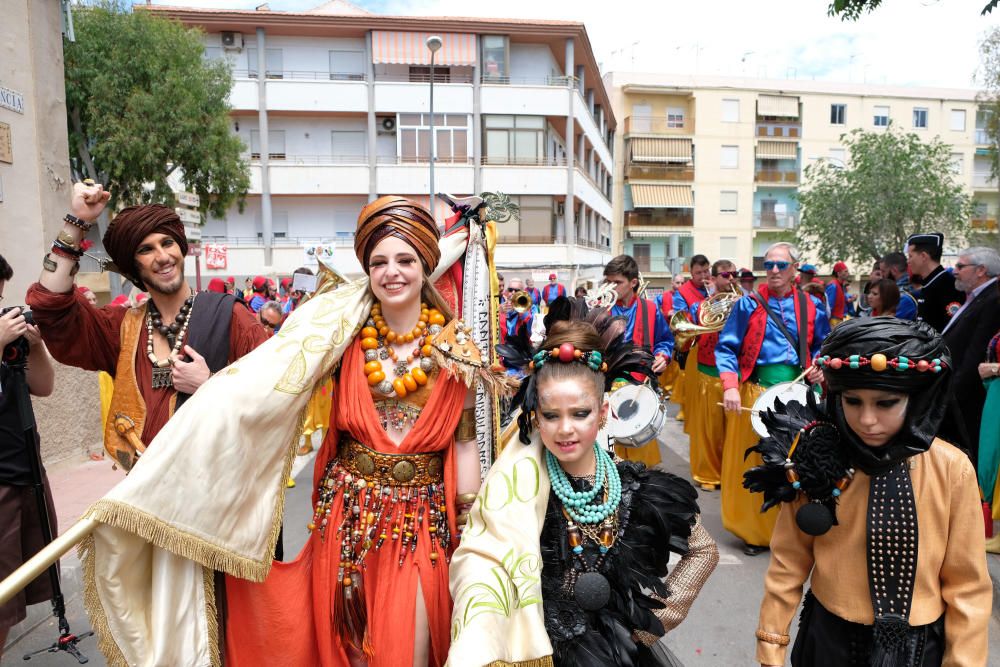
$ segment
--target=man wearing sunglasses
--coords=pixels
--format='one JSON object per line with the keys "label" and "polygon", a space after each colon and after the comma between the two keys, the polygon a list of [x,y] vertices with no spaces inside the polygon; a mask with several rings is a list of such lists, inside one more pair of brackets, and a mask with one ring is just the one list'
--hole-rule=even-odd
{"label": "man wearing sunglasses", "polygon": [[742,487],[743,473],[747,468],[762,464],[758,454],[744,457],[744,452],[760,439],[751,426],[749,409],[767,387],[794,380],[806,369],[810,369],[805,378],[811,383],[821,382],[822,374],[810,366],[830,328],[826,312],[820,300],[805,294],[795,284],[798,262],[798,251],[792,244],[781,242],[771,246],[765,254],[766,283],[753,295],[743,297],[731,311],[716,346],[716,360],[723,389],[723,404],[728,414],[722,462],[722,520],[725,528],[744,540],[746,555],[755,555],[767,549],[777,514],[773,508],[765,513],[759,513],[759,500]]}
{"label": "man wearing sunglasses", "polygon": [[[723,391],[716,360],[715,351],[719,336],[718,332],[699,335],[694,356],[697,365],[689,365],[687,375],[688,388],[686,429],[690,437],[690,465],[692,478],[706,491],[716,490],[721,484],[721,470],[726,421],[725,414],[717,405],[722,401]],[[727,260],[718,260],[711,267],[711,282],[716,294],[732,292],[742,295],[738,282],[739,273],[735,265]],[[695,317],[695,323],[700,324],[700,308]]]}
{"label": "man wearing sunglasses", "polygon": [[[687,312],[689,319],[694,321],[699,305],[709,296],[708,287],[711,281],[711,263],[705,255],[697,254],[692,256],[689,262],[691,277],[678,288],[673,289],[673,312]],[[684,404],[686,393],[685,383],[687,379],[687,361],[692,343],[676,351],[678,363],[681,369],[675,382],[671,400],[681,406],[676,418],[680,421],[685,420],[685,408]]]}

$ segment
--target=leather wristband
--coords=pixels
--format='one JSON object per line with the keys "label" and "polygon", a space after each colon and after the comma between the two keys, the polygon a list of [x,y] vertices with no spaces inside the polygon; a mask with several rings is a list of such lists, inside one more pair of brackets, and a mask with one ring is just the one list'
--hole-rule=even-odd
{"label": "leather wristband", "polygon": [[43,258],[42,262],[43,270],[50,272],[55,272],[58,268],[58,264],[51,258],[49,254],[46,254]]}
{"label": "leather wristband", "polygon": [[757,639],[767,643],[783,646],[787,646],[790,641],[789,635],[768,632],[757,628],[755,635]]}
{"label": "leather wristband", "polygon": [[69,213],[67,213],[64,218],[64,222],[72,225],[86,232],[90,230],[94,223],[83,220]]}
{"label": "leather wristband", "polygon": [[83,250],[74,247],[65,243],[57,238],[53,243],[52,249],[63,256],[67,256],[73,259],[79,259],[83,254]]}

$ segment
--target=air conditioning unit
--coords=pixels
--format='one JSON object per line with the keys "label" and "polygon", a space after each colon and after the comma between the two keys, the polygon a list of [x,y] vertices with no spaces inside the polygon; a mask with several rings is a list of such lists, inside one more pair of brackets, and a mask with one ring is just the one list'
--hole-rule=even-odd
{"label": "air conditioning unit", "polygon": [[557,202],[556,212],[557,216],[564,216],[565,214],[565,203],[563,202]]}
{"label": "air conditioning unit", "polygon": [[396,130],[396,119],[393,117],[382,117],[378,122],[378,134],[388,135],[389,134],[395,134]]}
{"label": "air conditioning unit", "polygon": [[221,32],[221,40],[223,48],[230,50],[240,50],[244,47],[244,42],[242,33],[227,31]]}

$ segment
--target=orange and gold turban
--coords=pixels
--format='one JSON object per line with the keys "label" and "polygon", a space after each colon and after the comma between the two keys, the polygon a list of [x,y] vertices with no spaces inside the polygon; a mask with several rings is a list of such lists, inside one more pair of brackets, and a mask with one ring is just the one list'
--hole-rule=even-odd
{"label": "orange and gold turban", "polygon": [[360,212],[354,241],[356,254],[364,270],[368,272],[369,258],[374,248],[380,241],[388,236],[395,236],[412,246],[423,262],[426,273],[431,274],[435,269],[440,259],[439,239],[440,233],[432,215],[426,208],[411,200],[398,196],[383,196],[365,206]]}

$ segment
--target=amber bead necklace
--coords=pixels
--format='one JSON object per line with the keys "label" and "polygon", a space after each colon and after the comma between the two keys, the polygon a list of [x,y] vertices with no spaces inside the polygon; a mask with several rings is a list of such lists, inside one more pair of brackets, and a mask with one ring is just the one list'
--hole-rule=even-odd
{"label": "amber bead necklace", "polygon": [[[361,332],[361,346],[365,353],[365,372],[369,386],[375,387],[381,394],[403,398],[428,382],[428,375],[434,368],[430,341],[443,327],[445,319],[441,312],[422,303],[419,319],[412,331],[402,334],[393,331],[386,323],[382,316],[381,305],[377,303],[372,308],[370,318]],[[403,360],[398,359],[393,345],[409,343],[417,341],[419,345]],[[395,365],[393,371],[396,377],[390,381],[383,370],[381,360],[392,359]]]}

